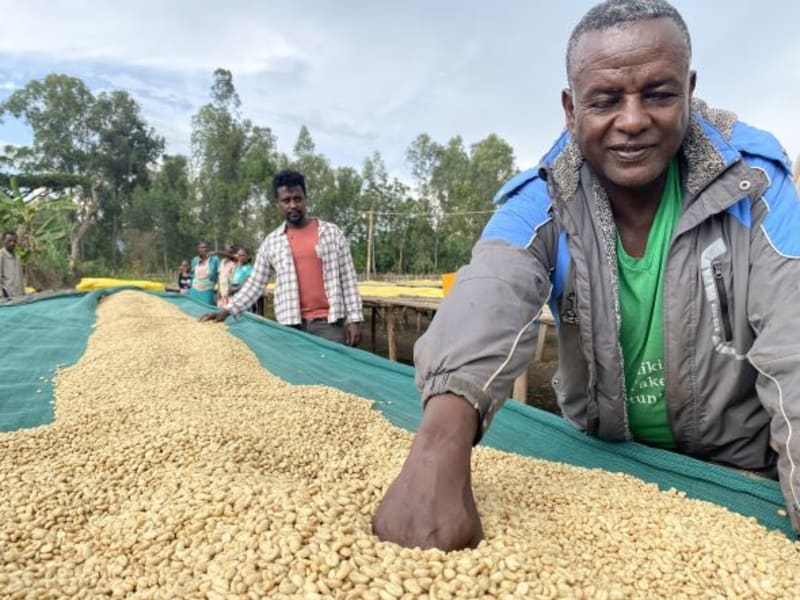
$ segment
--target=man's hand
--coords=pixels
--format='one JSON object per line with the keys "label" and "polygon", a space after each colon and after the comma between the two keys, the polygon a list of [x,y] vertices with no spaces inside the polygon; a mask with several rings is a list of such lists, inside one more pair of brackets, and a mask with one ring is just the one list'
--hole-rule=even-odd
{"label": "man's hand", "polygon": [[199,321],[202,322],[212,321],[217,322],[224,322],[225,320],[230,314],[227,310],[223,309],[221,311],[205,313],[200,317]]}
{"label": "man's hand", "polygon": [[346,324],[345,333],[345,341],[346,345],[354,347],[359,345],[361,340],[361,334],[360,323],[356,322]]}
{"label": "man's hand", "polygon": [[398,476],[388,489],[373,519],[373,531],[381,540],[393,542],[406,547],[437,548],[448,551],[477,546],[484,535],[472,492],[470,460],[472,443],[478,427],[478,412],[460,397],[450,393],[430,398],[408,457]]}

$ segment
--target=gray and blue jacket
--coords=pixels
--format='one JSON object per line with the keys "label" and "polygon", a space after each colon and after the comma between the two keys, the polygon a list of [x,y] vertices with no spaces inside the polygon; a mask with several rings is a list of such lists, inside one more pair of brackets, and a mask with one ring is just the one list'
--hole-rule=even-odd
{"label": "gray and blue jacket", "polygon": [[[772,135],[738,121],[732,113],[712,109],[695,99],[689,131],[679,153],[684,209],[671,240],[665,269],[664,326],[665,389],[668,419],[680,451],[695,457],[765,474],[778,473],[792,523],[800,532],[800,204],[786,153]],[[459,271],[454,289],[442,303],[434,321],[415,347],[417,382],[424,400],[448,391],[465,397],[481,414],[481,437],[507,396],[514,379],[525,369],[534,352],[536,319],[545,303],[549,302],[559,331],[559,367],[553,383],[563,416],[578,429],[609,441],[629,440],[623,359],[619,341],[620,320],[615,225],[608,199],[571,137],[565,132],[536,168],[515,176],[496,194],[500,204],[474,249],[470,264]]]}

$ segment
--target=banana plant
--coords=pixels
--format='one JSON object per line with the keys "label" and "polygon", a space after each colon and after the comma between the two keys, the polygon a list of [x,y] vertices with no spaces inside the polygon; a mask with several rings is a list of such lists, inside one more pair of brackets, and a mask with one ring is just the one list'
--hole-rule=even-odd
{"label": "banana plant", "polygon": [[0,189],[0,230],[5,231],[15,231],[19,237],[18,254],[23,262],[27,261],[31,256],[50,247],[54,247],[68,239],[70,230],[66,215],[77,210],[77,204],[69,197],[50,198],[46,197],[37,198],[28,201],[20,191],[16,179],[12,178],[10,182],[10,194]]}

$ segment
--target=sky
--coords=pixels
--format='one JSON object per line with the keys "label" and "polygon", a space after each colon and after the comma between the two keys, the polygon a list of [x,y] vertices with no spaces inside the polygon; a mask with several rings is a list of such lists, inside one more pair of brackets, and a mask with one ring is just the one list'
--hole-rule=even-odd
{"label": "sky", "polygon": [[[280,151],[290,153],[302,124],[308,127],[318,150],[336,166],[361,167],[365,157],[379,150],[391,175],[409,179],[405,151],[416,136],[425,132],[441,144],[459,134],[468,146],[494,132],[512,145],[519,168],[534,166],[564,126],[559,94],[565,85],[564,54],[569,32],[594,1],[446,0],[238,1],[176,1],[0,0],[0,11],[6,24],[0,39],[0,100],[30,81],[56,71],[82,79],[94,92],[124,89],[139,102],[144,117],[166,140],[168,154],[190,152],[191,116],[208,101],[213,70],[219,67],[231,70],[242,104],[241,113],[258,125],[270,127],[277,136]],[[693,37],[693,66],[699,75],[695,95],[718,107],[735,111],[742,120],[775,133],[793,159],[800,151],[800,3],[795,0],[674,0]],[[0,124],[0,145],[30,143],[30,130],[11,117]]]}

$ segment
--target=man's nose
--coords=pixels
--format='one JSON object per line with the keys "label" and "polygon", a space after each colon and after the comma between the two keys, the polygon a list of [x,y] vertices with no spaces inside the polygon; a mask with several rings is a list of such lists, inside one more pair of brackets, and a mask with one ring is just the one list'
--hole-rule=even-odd
{"label": "man's nose", "polygon": [[616,120],[616,124],[619,129],[630,135],[639,135],[651,125],[651,118],[641,99],[637,96],[626,96],[623,101],[620,111]]}

